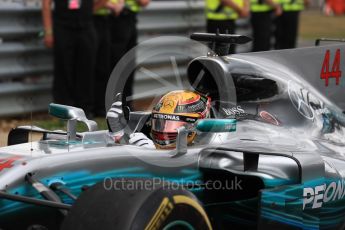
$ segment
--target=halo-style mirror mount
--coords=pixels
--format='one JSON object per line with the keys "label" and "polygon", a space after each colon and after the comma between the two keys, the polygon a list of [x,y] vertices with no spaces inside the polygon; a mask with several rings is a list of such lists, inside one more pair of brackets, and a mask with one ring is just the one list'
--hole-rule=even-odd
{"label": "halo-style mirror mount", "polygon": [[49,106],[49,114],[53,116],[63,120],[67,120],[67,129],[68,137],[71,141],[76,139],[76,125],[77,121],[84,123],[88,128],[89,133],[90,132],[98,130],[98,126],[96,122],[92,120],[88,120],[86,116],[84,111],[80,108],[58,104],[51,103]]}

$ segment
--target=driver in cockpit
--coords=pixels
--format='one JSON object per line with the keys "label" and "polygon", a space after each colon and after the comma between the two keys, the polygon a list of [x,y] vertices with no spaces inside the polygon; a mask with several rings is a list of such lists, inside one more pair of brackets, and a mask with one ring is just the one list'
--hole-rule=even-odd
{"label": "driver in cockpit", "polygon": [[[170,92],[163,96],[158,103],[152,110],[150,138],[143,133],[138,132],[129,135],[129,139],[128,143],[134,145],[148,148],[167,149],[171,149],[175,148],[177,135],[177,129],[182,126],[187,126],[187,128],[198,120],[208,118],[210,118],[211,98],[196,92],[184,90],[179,90]],[[124,129],[127,123],[123,113],[121,101],[115,101],[107,113],[107,120],[109,131],[117,142],[124,134]],[[188,135],[188,144],[192,145],[197,133],[191,131]]]}

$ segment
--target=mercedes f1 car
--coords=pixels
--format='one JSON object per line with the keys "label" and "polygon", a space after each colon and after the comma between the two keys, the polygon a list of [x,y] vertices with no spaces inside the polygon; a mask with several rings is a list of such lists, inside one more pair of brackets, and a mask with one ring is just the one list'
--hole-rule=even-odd
{"label": "mercedes f1 car", "polygon": [[[8,146],[0,148],[0,229],[194,229],[345,229],[345,107],[345,82],[342,76],[345,69],[345,44],[338,43],[307,48],[231,55],[216,55],[211,53],[206,56],[198,57],[190,62],[187,71],[187,77],[196,91],[207,93],[213,99],[212,118],[196,122],[193,128],[198,134],[192,146],[187,146],[186,141],[187,130],[183,127],[178,130],[175,150],[146,149],[126,144],[117,144],[109,138],[108,131],[97,131],[97,123],[87,119],[81,109],[52,103],[48,109],[51,115],[68,121],[67,132],[46,130],[36,127],[18,127],[9,133]],[[212,41],[215,48],[222,48],[225,43],[242,43],[248,40],[244,36],[201,34],[194,34],[192,38],[201,41]],[[133,111],[127,114],[128,126],[145,133],[150,127],[150,112]],[[76,132],[76,122],[84,122],[90,130],[82,133]],[[126,80],[120,79],[114,90],[115,94],[123,91]],[[30,133],[40,133],[44,136],[40,141],[30,142]]]}

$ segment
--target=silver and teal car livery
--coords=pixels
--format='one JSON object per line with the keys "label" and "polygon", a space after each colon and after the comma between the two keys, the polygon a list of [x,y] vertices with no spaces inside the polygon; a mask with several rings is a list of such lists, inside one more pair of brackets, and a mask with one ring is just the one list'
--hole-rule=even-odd
{"label": "silver and teal car livery", "polygon": [[[5,229],[97,229],[149,229],[343,229],[345,225],[345,114],[345,83],[341,72],[345,70],[345,45],[340,43],[315,47],[224,56],[211,55],[194,59],[189,65],[187,71],[188,79],[197,91],[208,93],[213,100],[212,109],[212,118],[195,123],[194,130],[198,134],[193,146],[186,146],[187,129],[179,129],[175,150],[151,150],[125,144],[116,144],[109,138],[108,131],[97,131],[97,125],[86,118],[82,110],[66,106],[51,104],[50,114],[69,121],[67,132],[43,130],[37,127],[18,127],[9,134],[9,146],[0,148],[0,228]],[[136,127],[137,131],[146,132],[150,127],[150,113],[137,111],[129,114],[127,127]],[[77,121],[84,122],[90,131],[78,134],[74,127]],[[119,78],[113,91],[121,93],[127,79]],[[28,142],[31,132],[44,134],[40,141]],[[145,184],[150,182],[149,189],[128,188],[132,184]],[[232,36],[215,35],[224,42]],[[211,35],[198,35],[199,40]]]}

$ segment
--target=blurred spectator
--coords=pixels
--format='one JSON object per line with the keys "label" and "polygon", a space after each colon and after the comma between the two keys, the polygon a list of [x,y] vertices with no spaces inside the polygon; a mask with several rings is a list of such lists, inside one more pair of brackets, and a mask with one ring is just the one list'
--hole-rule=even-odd
{"label": "blurred spectator", "polygon": [[[215,33],[218,31],[223,34],[227,33],[230,34],[234,34],[236,29],[236,23],[235,25],[236,20],[240,17],[249,17],[249,0],[206,0],[206,6],[207,28],[207,33]],[[235,53],[235,46],[231,45],[229,53]]]}
{"label": "blurred spectator", "polygon": [[282,9],[280,5],[272,0],[251,0],[250,9],[251,7],[251,21],[253,32],[253,45],[252,50],[253,52],[262,51],[266,51],[271,49],[271,42],[273,25],[274,19],[274,15],[279,17],[282,13]]}
{"label": "blurred spectator", "polygon": [[[146,7],[150,2],[150,0],[110,0],[114,3],[112,11],[113,13],[110,18],[111,38],[111,59],[110,64],[111,68],[114,68],[120,59],[131,49],[137,45],[138,36],[137,23],[137,15],[140,11],[142,7]],[[125,96],[123,97],[124,99],[132,95],[133,82],[134,78],[134,72],[127,82],[123,93]],[[134,65],[136,63],[131,63]]]}
{"label": "blurred spectator", "polygon": [[304,6],[309,6],[309,0],[279,0],[282,6],[283,12],[281,16],[277,17],[276,21],[275,42],[275,49],[286,49],[295,48],[296,46],[298,34],[299,17],[300,13],[304,8]]}
{"label": "blurred spectator", "polygon": [[[87,115],[91,115],[93,110],[93,103],[94,99],[93,90],[93,77],[95,61],[96,40],[96,36],[92,20],[93,10],[96,10],[104,5],[105,0],[46,0],[42,0],[42,12],[44,28],[44,42],[47,47],[54,48],[54,69],[53,92],[54,102],[62,104],[72,105],[83,108]],[[51,8],[54,1],[54,10],[53,15]]]}
{"label": "blurred spectator", "polygon": [[105,117],[105,95],[107,83],[109,78],[111,69],[110,66],[110,19],[111,9],[117,6],[109,1],[107,1],[105,6],[95,11],[93,18],[97,37],[96,54],[96,60],[94,80],[94,93],[95,97],[94,106],[94,112],[95,116],[101,117]]}

